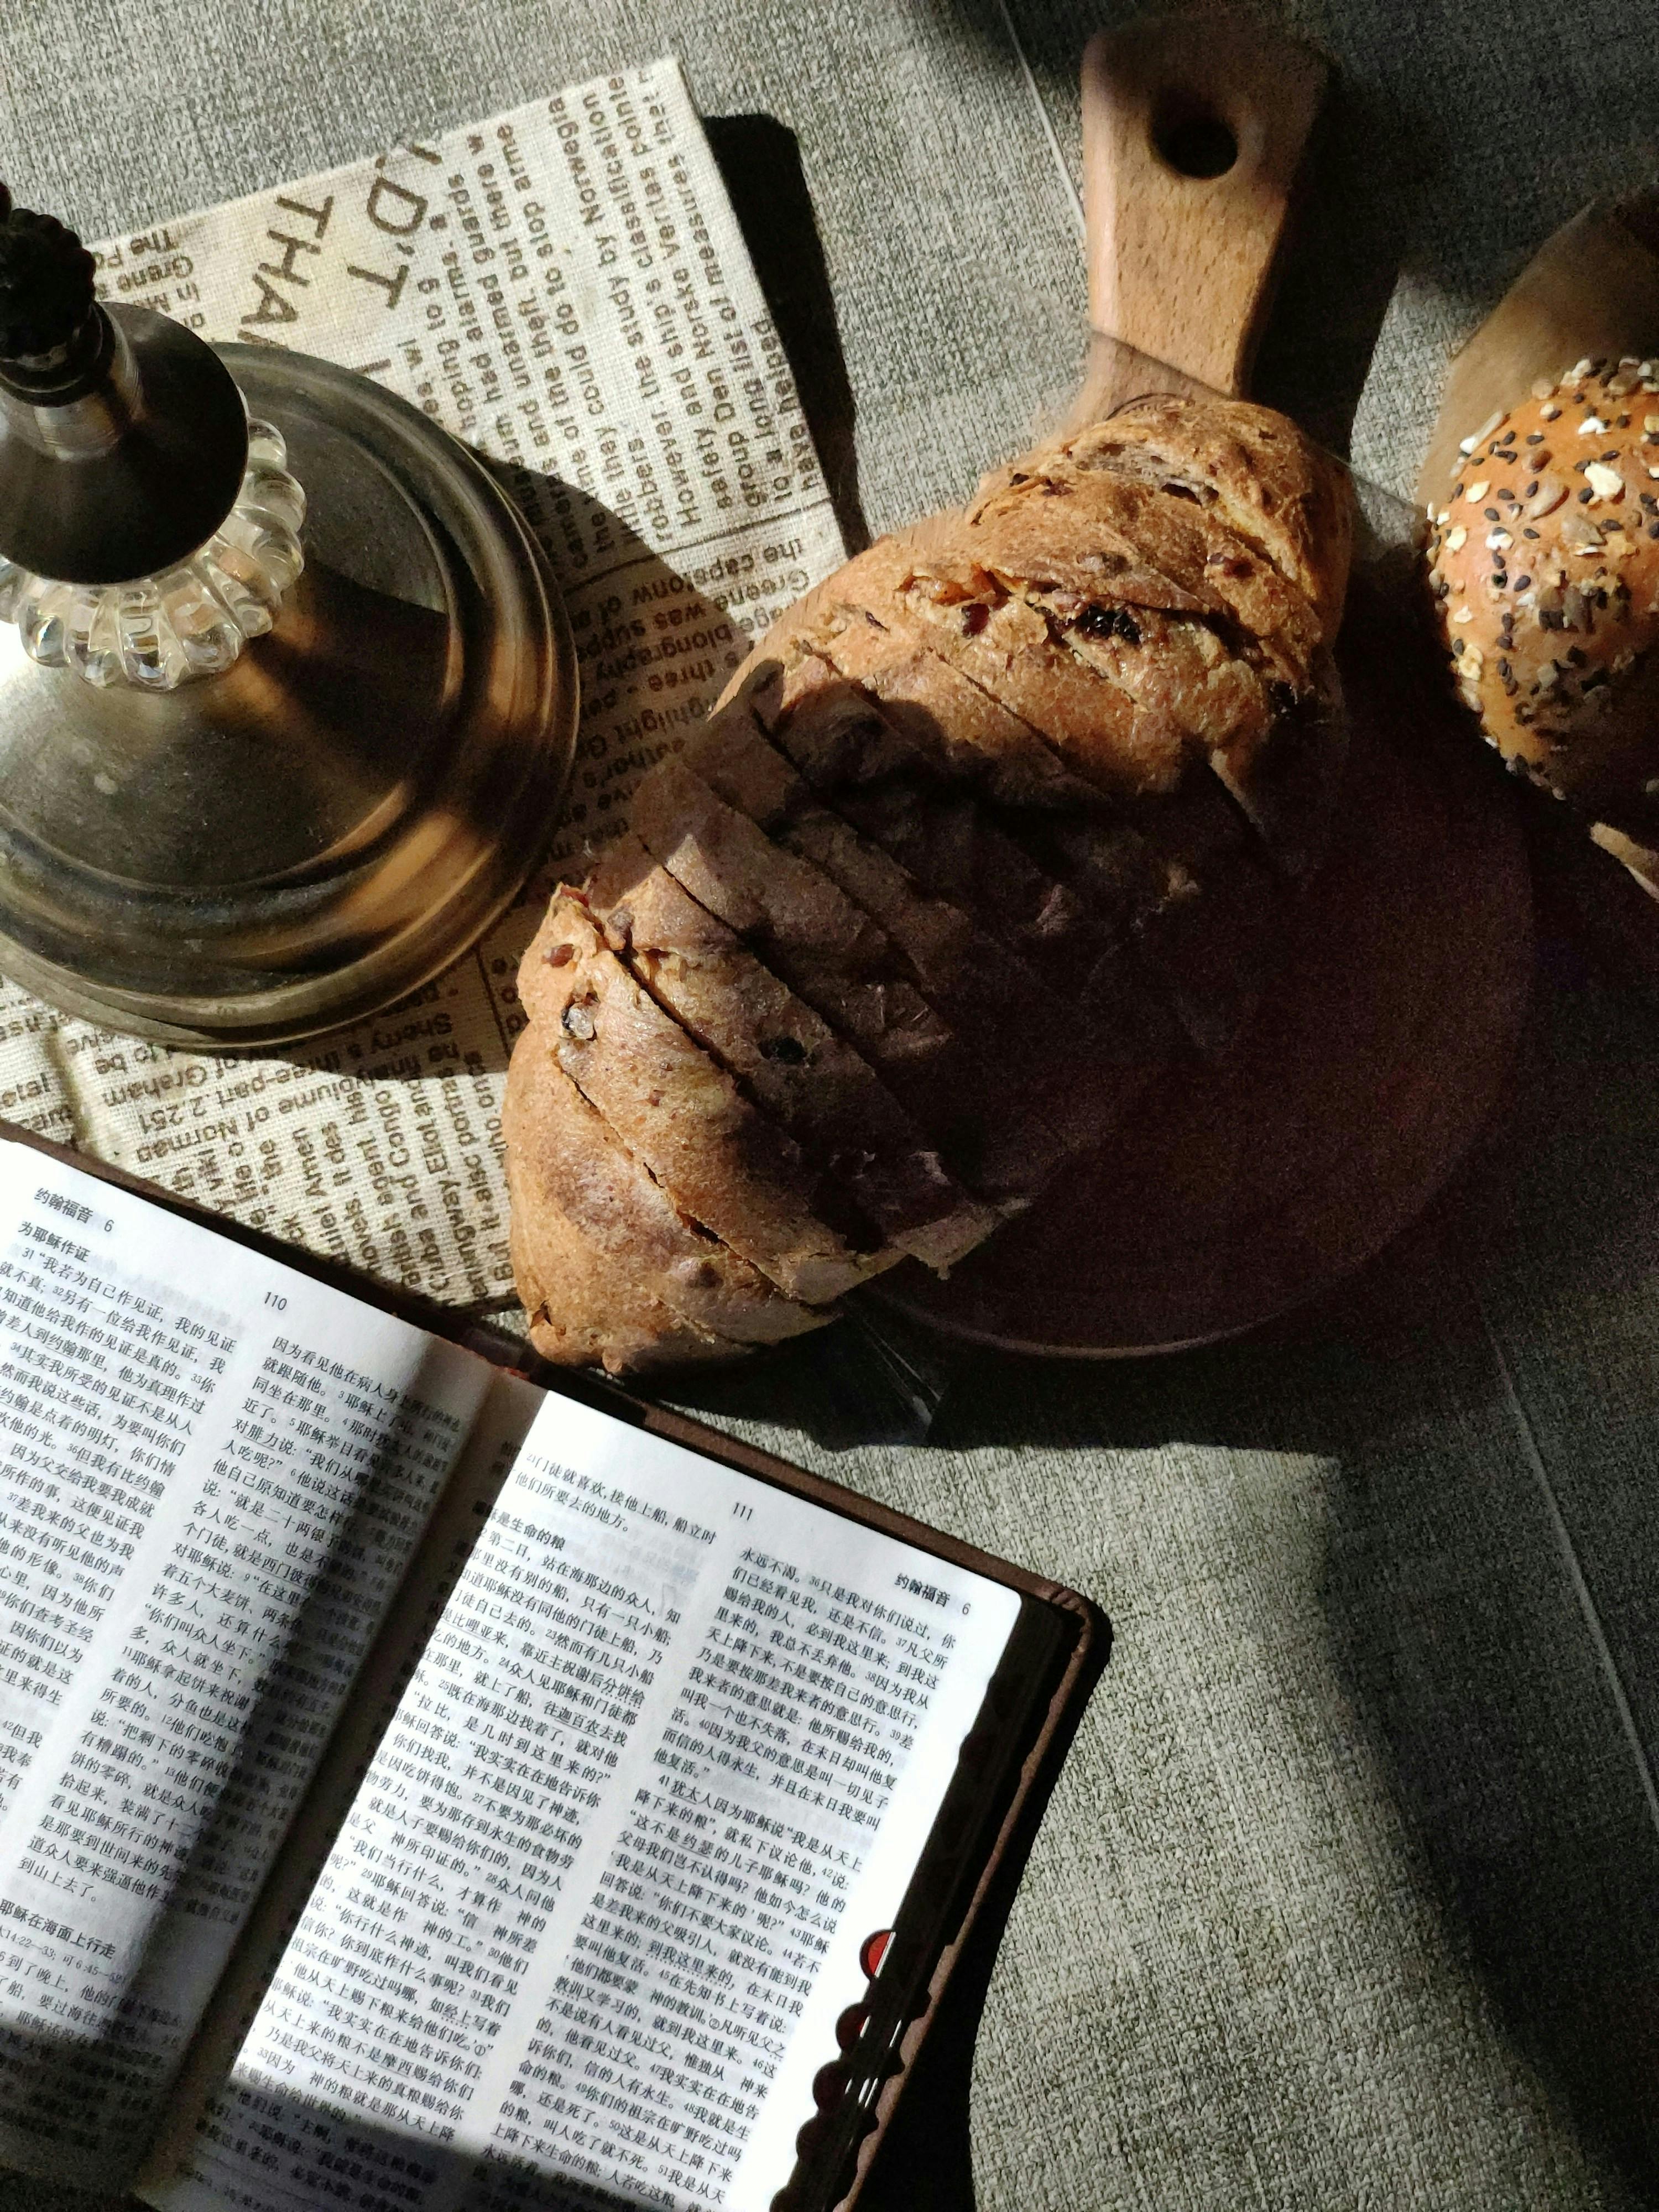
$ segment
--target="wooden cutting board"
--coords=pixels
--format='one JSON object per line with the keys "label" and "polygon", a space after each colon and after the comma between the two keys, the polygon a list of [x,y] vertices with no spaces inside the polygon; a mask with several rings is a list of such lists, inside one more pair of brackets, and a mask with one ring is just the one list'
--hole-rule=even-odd
{"label": "wooden cutting board", "polygon": [[1419,478],[1419,504],[1440,504],[1454,477],[1460,441],[1474,434],[1490,417],[1527,397],[1535,378],[1554,381],[1583,356],[1651,356],[1659,346],[1659,193],[1591,204],[1553,235],[1455,357],[1447,379],[1437,421]]}
{"label": "wooden cutting board", "polygon": [[[1523,844],[1508,791],[1493,784],[1440,678],[1408,562],[1358,574],[1339,650],[1353,732],[1344,799],[1331,855],[1297,905],[1287,965],[1249,1029],[1218,1065],[1167,1077],[1097,1155],[1069,1171],[1046,1198],[940,1281],[908,1266],[867,1292],[951,1334],[1007,1348],[1101,1358],[1173,1349],[1242,1332],[1296,1304],[1368,1259],[1418,1212],[1466,1155],[1498,1102],[1524,1012],[1532,966],[1531,896]],[[1096,345],[1079,416],[1091,419],[1140,392],[1191,387],[1243,394],[1297,166],[1325,82],[1323,63],[1256,23],[1205,17],[1139,23],[1092,42],[1084,65],[1085,159],[1091,322],[1112,337]]]}

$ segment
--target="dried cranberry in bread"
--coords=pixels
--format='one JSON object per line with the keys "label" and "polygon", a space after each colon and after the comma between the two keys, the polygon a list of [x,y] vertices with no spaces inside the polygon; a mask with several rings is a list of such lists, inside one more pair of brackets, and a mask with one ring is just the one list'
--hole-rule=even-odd
{"label": "dried cranberry in bread", "polygon": [[[1247,665],[1255,661],[1291,684],[1306,682],[1322,631],[1311,603],[1218,518],[1179,488],[1122,473],[1113,465],[1122,441],[1110,441],[1107,459],[1097,459],[1088,434],[1036,456],[1018,480],[981,493],[964,517],[963,549],[1017,588],[1030,581],[1063,589],[1078,603],[1061,619],[1091,604],[1224,623],[1227,641]],[[1133,586],[1097,549],[1115,541],[1139,547],[1190,600],[1187,607],[1171,606],[1162,594],[1152,608],[1125,594]]]}
{"label": "dried cranberry in bread", "polygon": [[[1352,499],[1343,474],[1312,449],[1294,424],[1272,410],[1240,402],[1164,398],[1136,401],[1101,422],[1010,465],[1013,472],[1043,467],[1056,446],[1086,466],[1103,467],[1158,486],[1216,515],[1244,544],[1260,552],[1312,607],[1326,645],[1334,638],[1345,600],[1352,532]],[[987,478],[981,495],[1006,477],[1006,471]]]}
{"label": "dried cranberry in bread", "polygon": [[1659,882],[1659,362],[1580,362],[1554,386],[1545,386],[1472,439],[1443,506],[1430,514],[1429,576],[1460,694],[1510,768],[1606,826],[1598,837],[1640,872]]}
{"label": "dried cranberry in bread", "polygon": [[[910,1250],[941,1266],[1122,1124],[1151,1069],[1230,1042],[1267,983],[1288,906],[1328,836],[1342,762],[1342,726],[1330,652],[1346,585],[1350,523],[1343,481],[1282,417],[1241,404],[1146,401],[988,477],[967,513],[871,547],[773,625],[706,725],[647,775],[633,799],[629,838],[596,862],[586,890],[562,890],[520,974],[528,1026],[514,1054],[507,1134],[520,1222],[514,1248],[544,1351],[618,1366],[700,1356],[820,1319],[837,1291]],[[598,1318],[607,1266],[615,1270],[615,1338]]]}
{"label": "dried cranberry in bread", "polygon": [[[1116,1004],[1139,998],[1136,1040],[1170,1033],[1135,982],[1138,966],[1154,973],[1170,1008],[1201,1051],[1219,1049],[1243,1023],[1264,983],[1276,951],[1276,890],[1248,844],[1250,824],[1231,801],[1235,778],[1192,774],[1196,750],[1171,717],[1138,712],[1133,694],[1105,681],[1088,654],[1069,648],[989,577],[940,551],[935,531],[926,550],[884,541],[831,580],[828,618],[802,611],[775,627],[756,673],[775,672],[771,689],[750,683],[728,706],[750,702],[785,750],[794,751],[827,694],[840,720],[855,672],[916,759],[948,775],[951,765],[929,736],[917,672],[927,668],[962,686],[975,708],[952,719],[956,738],[983,747],[998,769],[989,791],[1024,789],[1029,802],[1001,817],[1035,863],[1068,879],[1081,905],[1115,933],[1134,933],[1113,963]],[[1325,836],[1341,750],[1333,693],[1284,742],[1317,774],[1275,849],[1282,869],[1298,871]],[[1277,767],[1255,784],[1267,809],[1283,818],[1282,793],[1293,787]],[[1041,717],[1054,741],[978,688],[982,680]],[[837,598],[848,580],[862,580],[873,608],[849,614]],[[911,650],[909,624],[932,621],[940,652]],[[848,753],[851,781],[865,783],[871,762]],[[895,666],[904,673],[902,691],[882,679]],[[1056,746],[1074,745],[1070,764],[1059,763]],[[1096,709],[1091,723],[1077,710],[1079,700]],[[877,763],[899,749],[874,747]]]}
{"label": "dried cranberry in bread", "polygon": [[[1096,804],[1095,780],[1070,764],[1042,726],[1069,682],[1074,687],[1073,706],[1085,705],[1091,728],[1113,721],[1115,744],[1096,749],[1099,760],[1113,763],[1121,784],[1132,716],[1129,705],[1079,684],[1068,659],[1034,625],[1011,614],[992,630],[955,603],[954,577],[934,591],[936,557],[903,542],[882,540],[841,572],[841,593],[798,633],[836,678],[860,685],[922,744],[931,743],[945,772],[985,783],[988,794],[1006,805],[1071,810]],[[786,616],[781,635],[768,646],[769,655],[787,652],[795,640]]]}

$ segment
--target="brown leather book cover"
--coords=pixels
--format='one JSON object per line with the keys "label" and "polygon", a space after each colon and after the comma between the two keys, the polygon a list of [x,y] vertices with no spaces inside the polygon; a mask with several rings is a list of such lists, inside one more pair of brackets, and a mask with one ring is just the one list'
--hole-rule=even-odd
{"label": "brown leather book cover", "polygon": [[804,2117],[796,2169],[774,2201],[775,2212],[848,2212],[860,2198],[906,2082],[938,2021],[950,2009],[955,1974],[997,1890],[1006,1904],[1066,1750],[1109,1652],[1110,1626],[1085,1596],[687,1417],[647,1403],[611,1383],[550,1366],[507,1332],[216,1214],[147,1181],[3,1121],[0,1135],[131,1192],[312,1278],[469,1348],[554,1394],[568,1395],[1018,1592],[1023,1607],[896,1923],[871,1960],[865,2001],[839,2051],[825,2053],[816,2113]]}

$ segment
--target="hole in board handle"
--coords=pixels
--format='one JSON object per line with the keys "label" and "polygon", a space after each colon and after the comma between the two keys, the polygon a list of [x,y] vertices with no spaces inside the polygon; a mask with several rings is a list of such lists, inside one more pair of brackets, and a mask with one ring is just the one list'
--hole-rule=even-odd
{"label": "hole in board handle", "polygon": [[1170,90],[1160,94],[1154,109],[1152,131],[1152,146],[1166,166],[1181,176],[1200,180],[1212,179],[1230,172],[1239,156],[1237,136],[1227,122],[1202,100],[1186,91]]}

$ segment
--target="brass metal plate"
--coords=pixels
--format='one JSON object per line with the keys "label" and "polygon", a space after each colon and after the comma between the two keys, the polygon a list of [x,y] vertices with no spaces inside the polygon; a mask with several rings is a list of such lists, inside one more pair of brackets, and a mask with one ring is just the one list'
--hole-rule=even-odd
{"label": "brass metal plate", "polygon": [[60,1008],[125,1031],[219,1048],[291,1041],[368,1013],[419,987],[472,944],[519,892],[545,851],[562,805],[575,740],[579,682],[568,623],[546,560],[511,502],[479,461],[412,407],[346,369],[273,348],[220,348],[255,414],[277,424],[308,498],[306,569],[274,628],[223,675],[162,696],[94,688],[70,671],[40,669],[0,626],[0,969]]}

